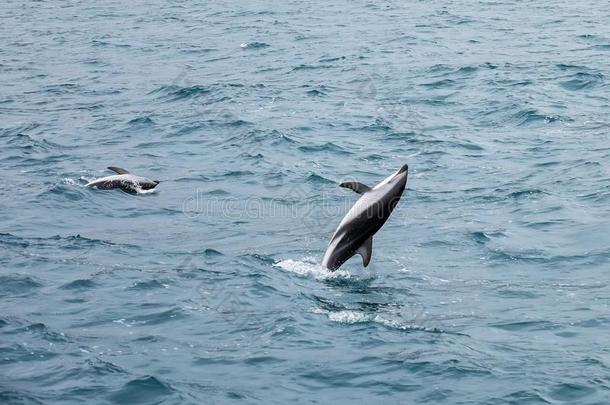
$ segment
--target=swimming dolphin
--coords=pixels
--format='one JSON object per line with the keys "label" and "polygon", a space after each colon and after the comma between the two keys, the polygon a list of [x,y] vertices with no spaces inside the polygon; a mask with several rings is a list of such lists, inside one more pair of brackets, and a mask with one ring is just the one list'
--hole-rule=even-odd
{"label": "swimming dolphin", "polygon": [[141,191],[154,189],[159,183],[159,181],[153,180],[132,174],[126,170],[118,167],[111,166],[107,168],[117,173],[117,175],[109,176],[94,180],[85,185],[88,187],[94,187],[102,190],[106,190],[118,188],[129,193],[136,193]]}
{"label": "swimming dolphin", "polygon": [[336,270],[357,252],[362,256],[364,267],[367,267],[371,259],[372,251],[372,237],[385,223],[401,197],[406,186],[408,171],[408,166],[405,164],[396,172],[372,188],[358,182],[345,182],[340,184],[341,187],[349,188],[362,195],[342,220],[331,239],[321,264],[329,270]]}

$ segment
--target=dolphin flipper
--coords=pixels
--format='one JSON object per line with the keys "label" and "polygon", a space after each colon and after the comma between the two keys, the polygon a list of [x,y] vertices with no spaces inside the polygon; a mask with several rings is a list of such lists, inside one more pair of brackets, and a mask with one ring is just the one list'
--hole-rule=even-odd
{"label": "dolphin flipper", "polygon": [[367,267],[371,259],[372,255],[372,236],[371,236],[358,248],[357,253],[361,255],[363,260],[363,267]]}
{"label": "dolphin flipper", "polygon": [[356,192],[360,194],[363,194],[368,191],[372,188],[359,182],[343,182],[338,186],[351,189]]}
{"label": "dolphin flipper", "polygon": [[117,167],[112,166],[107,168],[110,170],[116,172],[116,173],[121,175],[122,174],[129,174],[130,172],[122,168],[118,167]]}

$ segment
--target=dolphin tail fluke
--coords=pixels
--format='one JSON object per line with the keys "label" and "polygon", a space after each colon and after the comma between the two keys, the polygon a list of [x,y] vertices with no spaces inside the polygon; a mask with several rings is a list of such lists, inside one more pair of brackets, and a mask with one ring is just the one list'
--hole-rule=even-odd
{"label": "dolphin tail fluke", "polygon": [[358,248],[357,253],[360,254],[363,260],[363,267],[367,267],[371,259],[372,255],[372,236],[371,236]]}
{"label": "dolphin tail fluke", "polygon": [[343,182],[338,186],[351,189],[356,192],[360,194],[363,194],[371,189],[370,187],[359,182]]}
{"label": "dolphin tail fluke", "polygon": [[117,173],[118,174],[129,174],[129,171],[126,170],[122,168],[118,167],[110,166],[108,169]]}

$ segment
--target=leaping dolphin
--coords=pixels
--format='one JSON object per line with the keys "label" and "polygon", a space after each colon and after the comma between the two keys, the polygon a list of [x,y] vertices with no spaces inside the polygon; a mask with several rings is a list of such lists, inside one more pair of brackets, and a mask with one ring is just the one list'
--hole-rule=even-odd
{"label": "leaping dolphin", "polygon": [[387,220],[401,197],[406,185],[409,166],[405,164],[396,172],[372,188],[358,182],[345,182],[340,184],[341,187],[349,188],[362,195],[341,221],[330,241],[322,262],[322,266],[334,271],[350,258],[357,253],[362,256],[364,268],[369,265],[372,253],[372,238]]}
{"label": "leaping dolphin", "polygon": [[111,166],[107,168],[117,173],[117,175],[109,176],[94,180],[85,185],[88,187],[92,187],[104,190],[119,188],[128,193],[136,193],[141,191],[154,189],[159,183],[159,181],[153,180],[132,174],[123,168]]}

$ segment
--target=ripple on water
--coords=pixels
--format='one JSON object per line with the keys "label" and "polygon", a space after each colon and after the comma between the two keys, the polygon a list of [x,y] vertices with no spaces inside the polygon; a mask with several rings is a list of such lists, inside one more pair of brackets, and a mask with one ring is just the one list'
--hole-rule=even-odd
{"label": "ripple on water", "polygon": [[184,87],[176,85],[169,85],[165,86],[162,86],[148,94],[159,94],[162,99],[169,102],[177,101],[185,99],[189,99],[196,98],[210,94],[213,91],[210,88],[202,85],[196,85],[188,86]]}
{"label": "ripple on water", "polygon": [[160,403],[175,392],[172,387],[153,376],[147,376],[135,379],[134,379],[126,383],[125,385],[115,392],[108,396],[109,400],[115,403],[122,404],[133,404],[146,403],[144,404]]}
{"label": "ripple on water", "polygon": [[266,48],[268,48],[270,45],[264,42],[254,41],[253,42],[245,43],[240,44],[240,48],[244,50],[258,50]]}
{"label": "ripple on water", "polygon": [[558,401],[567,402],[580,401],[592,395],[596,392],[595,388],[581,384],[575,383],[562,383],[552,387],[549,393],[550,397]]}
{"label": "ripple on water", "polygon": [[568,90],[575,91],[596,88],[604,82],[604,76],[600,73],[596,73],[578,72],[570,77],[569,79],[561,82],[560,84],[563,88]]}
{"label": "ripple on water", "polygon": [[35,279],[36,278],[30,276],[17,274],[10,275],[0,275],[0,297],[23,296],[30,294],[34,292],[43,286],[43,284]]}
{"label": "ripple on water", "polygon": [[[607,2],[546,2],[520,7],[513,1],[471,2],[322,2],[197,2],[185,0],[148,8],[144,2],[46,2],[3,1],[2,37],[12,37],[0,49],[0,267],[0,403],[358,403],[495,404],[608,402],[608,353],[603,343],[609,326],[607,269],[610,260],[609,116]],[[365,270],[357,257],[333,273],[319,265],[329,235],[357,196],[333,184],[350,174],[365,182],[383,178],[405,162],[411,167],[408,189],[396,212],[376,237],[373,261]],[[150,169],[166,180],[150,199],[83,188],[86,179],[111,163]],[[256,201],[276,209],[258,216],[202,215],[193,198],[239,202]]]}
{"label": "ripple on water", "polygon": [[353,153],[344,148],[337,145],[331,142],[326,142],[326,143],[315,145],[307,145],[299,146],[298,149],[306,153],[313,153],[324,152],[335,155],[339,154],[340,155],[349,155]]}

